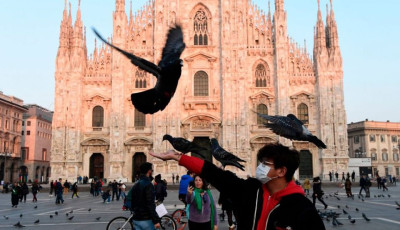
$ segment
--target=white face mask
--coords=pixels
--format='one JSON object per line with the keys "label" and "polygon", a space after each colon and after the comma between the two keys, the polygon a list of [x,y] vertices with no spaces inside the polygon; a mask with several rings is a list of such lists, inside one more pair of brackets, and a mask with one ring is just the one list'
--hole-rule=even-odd
{"label": "white face mask", "polygon": [[256,177],[261,183],[265,184],[273,179],[278,178],[278,176],[271,178],[267,176],[271,168],[268,166],[262,163],[260,163],[256,170]]}

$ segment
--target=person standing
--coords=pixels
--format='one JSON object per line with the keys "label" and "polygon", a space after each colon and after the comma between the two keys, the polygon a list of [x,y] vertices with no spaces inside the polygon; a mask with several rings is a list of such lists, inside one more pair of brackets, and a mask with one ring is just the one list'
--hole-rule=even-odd
{"label": "person standing", "polygon": [[50,197],[54,195],[51,194],[53,194],[54,188],[54,182],[55,181],[51,180],[50,185],[50,190],[49,195]]}
{"label": "person standing", "polygon": [[362,190],[364,190],[367,195],[366,183],[367,185],[366,177],[365,173],[360,179],[360,188],[359,195],[362,195]]}
{"label": "person standing", "polygon": [[395,174],[393,177],[393,182],[395,186],[397,186],[396,184],[397,180],[396,182],[397,179]]}
{"label": "person standing", "polygon": [[36,196],[39,190],[39,187],[38,182],[36,179],[32,185],[32,188],[31,188],[33,196],[33,201],[31,202],[37,202],[37,198]]}
{"label": "person standing", "polygon": [[210,190],[208,189],[208,185],[206,181],[198,175],[194,175],[194,187],[189,185],[187,192],[186,201],[189,205],[189,230],[207,230],[205,229],[218,230],[218,217],[215,203]]}
{"label": "person standing", "polygon": [[349,179],[350,178],[350,174],[351,173],[347,172],[347,178],[345,179]]}
{"label": "person standing", "polygon": [[379,176],[377,176],[377,185],[378,189],[381,189],[382,187],[382,178]]}
{"label": "person standing", "polygon": [[96,185],[93,179],[90,184],[90,193],[94,198],[95,194],[95,187]]}
{"label": "person standing", "polygon": [[131,208],[133,212],[133,221],[134,229],[139,230],[154,230],[160,228],[160,219],[156,211],[155,200],[155,192],[153,184],[151,183],[151,179],[153,171],[153,165],[148,162],[144,162],[140,167],[140,177],[138,182],[134,184],[132,189],[131,204]]}
{"label": "person standing", "polygon": [[336,182],[338,182],[338,179],[339,175],[337,171],[336,171],[335,175],[336,179]]}
{"label": "person standing", "polygon": [[72,191],[73,193],[71,199],[73,199],[74,195],[78,198],[79,198],[78,193],[78,182],[75,182],[72,186]]}
{"label": "person standing", "polygon": [[26,202],[26,198],[29,193],[29,188],[27,184],[25,183],[27,182],[23,182],[22,187],[22,196],[20,197],[20,201],[21,203],[23,199],[24,201],[25,204]]}
{"label": "person standing", "polygon": [[313,203],[315,207],[316,199],[317,199],[324,205],[324,209],[327,209],[328,205],[324,202],[323,197],[324,193],[321,188],[322,183],[321,182],[320,177],[317,177],[313,178],[313,195],[312,193],[313,199]]}
{"label": "person standing", "polygon": [[333,172],[329,171],[329,177],[331,183],[332,181],[332,173]]}
{"label": "person standing", "polygon": [[12,206],[13,208],[17,208],[17,207],[19,203],[19,197],[21,192],[21,188],[17,182],[15,182],[12,188],[11,196],[11,200]]}
{"label": "person standing", "polygon": [[387,192],[388,190],[387,186],[386,188],[387,182],[387,181],[386,177],[383,177],[381,184],[383,192],[386,190]]}
{"label": "person standing", "polygon": [[352,181],[353,182],[355,182],[355,173],[354,169],[351,175]]}
{"label": "person standing", "polygon": [[234,206],[234,211],[236,215],[237,228],[245,230],[255,229],[260,230],[269,229],[293,229],[324,230],[325,226],[312,203],[304,196],[304,192],[302,188],[294,183],[292,179],[294,174],[300,163],[299,152],[277,143],[275,144],[268,144],[258,150],[257,159],[260,163],[256,170],[256,178],[241,179],[228,170],[224,170],[216,166],[211,162],[197,158],[178,153],[172,150],[162,153],[148,152],[152,156],[164,160],[173,160],[178,161],[180,165],[197,174],[208,181],[221,193],[229,194]]}
{"label": "person standing", "polygon": [[173,172],[172,174],[172,181],[174,185],[175,183],[175,176]]}
{"label": "person standing", "polygon": [[179,183],[179,175],[177,173],[175,180],[176,178],[176,183]]}
{"label": "person standing", "polygon": [[[194,180],[193,179],[194,173],[190,171],[187,171],[187,174],[182,176],[181,180],[179,184],[179,186],[178,199],[184,203],[186,208],[187,205],[186,200],[187,189],[190,182]],[[178,181],[177,182],[178,184]]]}
{"label": "person standing", "polygon": [[345,182],[345,188],[347,197],[351,197],[353,196],[351,190],[351,186],[352,184],[349,178],[347,178]]}
{"label": "person standing", "polygon": [[234,211],[233,203],[232,202],[231,198],[228,197],[227,194],[221,193],[220,194],[218,202],[221,206],[222,212],[222,216],[221,221],[223,221],[224,214],[224,210],[225,211],[227,215],[228,221],[229,230],[234,230],[236,226],[233,221],[233,215],[235,215],[235,220],[236,218],[236,216],[233,211]]}
{"label": "person standing", "polygon": [[116,196],[116,200],[119,201],[118,188],[118,184],[116,180],[114,180],[112,184],[111,182],[112,192],[112,201],[114,201],[114,196]]}
{"label": "person standing", "polygon": [[340,181],[344,182],[345,180],[345,174],[346,173],[342,172],[342,180]]}
{"label": "person standing", "polygon": [[64,185],[64,193],[65,195],[68,194],[68,193],[70,186],[69,182],[67,180],[65,181],[63,187]]}
{"label": "person standing", "polygon": [[61,201],[62,205],[64,203],[63,194],[63,189],[62,180],[60,177],[59,180],[56,184],[55,190],[56,196],[56,204],[60,204]]}
{"label": "person standing", "polygon": [[119,186],[120,190],[120,194],[119,195],[123,198],[120,198],[124,200],[126,196],[126,192],[125,194],[126,190],[126,186],[125,183],[120,183],[120,188]]}
{"label": "person standing", "polygon": [[155,185],[156,199],[157,201],[162,203],[163,202],[165,197],[167,197],[166,185],[162,179],[161,178],[161,174],[159,174],[155,176]]}
{"label": "person standing", "polygon": [[307,197],[309,195],[309,191],[311,187],[311,186],[310,182],[308,178],[307,177],[304,181],[303,186],[304,191]]}

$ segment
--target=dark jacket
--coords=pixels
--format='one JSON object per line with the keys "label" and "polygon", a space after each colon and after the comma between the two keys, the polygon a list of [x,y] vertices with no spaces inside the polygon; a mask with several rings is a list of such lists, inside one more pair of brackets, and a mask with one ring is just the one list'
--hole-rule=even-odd
{"label": "dark jacket", "polygon": [[313,181],[313,194],[317,194],[320,197],[324,195],[324,193],[321,188],[321,181],[319,180],[317,181]]}
{"label": "dark jacket", "polygon": [[156,200],[158,201],[162,201],[160,202],[164,201],[164,198],[167,197],[167,192],[166,190],[167,188],[164,182],[160,180],[159,180],[156,185],[155,187],[156,195]]}
{"label": "dark jacket", "polygon": [[[208,161],[205,161],[201,171],[201,176],[211,183],[220,193],[227,194],[231,198],[236,216],[238,230],[256,230],[258,222],[260,218],[263,206],[263,196],[264,190],[261,182],[254,178],[243,179],[239,178],[231,172],[220,169]],[[279,203],[271,211],[267,220],[267,230],[277,229],[276,227],[286,227],[290,226],[292,230],[321,230],[325,229],[324,225],[315,208],[310,201],[301,194],[293,193],[282,197]],[[184,164],[181,157],[180,163],[192,171],[196,172],[195,168],[191,169],[190,164]]]}
{"label": "dark jacket", "polygon": [[142,175],[137,183],[135,183],[132,189],[131,208],[134,213],[133,220],[152,220],[153,224],[160,223],[160,219],[158,215],[155,210],[156,209],[155,202],[155,191],[153,185],[148,177]]}

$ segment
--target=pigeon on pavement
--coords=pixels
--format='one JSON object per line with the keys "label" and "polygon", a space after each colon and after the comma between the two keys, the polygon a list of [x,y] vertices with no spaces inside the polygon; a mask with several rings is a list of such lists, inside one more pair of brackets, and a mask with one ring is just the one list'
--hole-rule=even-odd
{"label": "pigeon on pavement", "polygon": [[101,217],[97,217],[96,220],[99,221]]}
{"label": "pigeon on pavement", "polygon": [[38,224],[40,221],[38,218],[34,223],[34,224]]}
{"label": "pigeon on pavement", "polygon": [[26,226],[22,225],[19,221],[15,224],[14,225],[14,226],[19,228],[24,227]]}
{"label": "pigeon on pavement", "polygon": [[113,45],[100,36],[100,34],[93,28],[94,33],[104,42],[130,59],[131,63],[143,70],[150,73],[156,77],[157,81],[154,88],[141,92],[131,94],[131,100],[136,109],[145,114],[152,114],[160,110],[164,110],[174,95],[178,84],[179,79],[181,76],[181,69],[183,65],[183,62],[180,57],[185,48],[185,44],[183,40],[183,34],[181,26],[176,26],[169,29],[166,43],[163,49],[161,59],[158,65],[136,56]]}
{"label": "pigeon on pavement", "polygon": [[366,221],[370,221],[370,219],[363,213],[362,212],[362,216]]}
{"label": "pigeon on pavement", "polygon": [[72,216],[67,219],[70,220],[71,220],[75,217],[73,216]]}

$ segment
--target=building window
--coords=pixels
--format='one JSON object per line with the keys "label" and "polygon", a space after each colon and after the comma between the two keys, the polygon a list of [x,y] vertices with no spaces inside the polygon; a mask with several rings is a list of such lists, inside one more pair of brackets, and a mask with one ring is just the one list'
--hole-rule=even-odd
{"label": "building window", "polygon": [[378,173],[378,172],[377,168],[373,168],[373,176],[376,177]]}
{"label": "building window", "polygon": [[[262,114],[268,115],[268,109],[266,105],[264,104],[259,104],[257,107],[257,113]],[[257,123],[258,125],[262,125],[267,122],[266,120],[259,116],[257,116]]]}
{"label": "building window", "polygon": [[359,143],[359,136],[354,136],[354,143],[357,144]]}
{"label": "building window", "polygon": [[397,143],[397,136],[392,136],[392,137],[391,140],[392,138],[392,143]]}
{"label": "building window", "polygon": [[377,160],[377,154],[376,153],[372,153],[371,156],[372,159],[370,160],[375,161]]}
{"label": "building window", "polygon": [[[399,176],[400,174],[400,168],[398,167],[396,167],[396,176]],[[396,179],[397,181],[397,178]]]}
{"label": "building window", "polygon": [[269,78],[270,80],[269,74],[269,70],[268,72],[263,64],[258,64],[255,71],[255,75],[256,83],[255,81],[256,87],[267,87],[268,84],[269,86]]}
{"label": "building window", "polygon": [[31,121],[27,121],[27,126],[31,126]]}
{"label": "building window", "polygon": [[23,122],[22,120],[22,126],[26,125],[25,124],[24,120]]}
{"label": "building window", "polygon": [[47,149],[43,148],[42,151],[42,160],[45,161],[47,160],[47,156],[46,158],[47,154]]}
{"label": "building window", "polygon": [[389,171],[388,167],[385,167],[385,176],[388,176],[389,175]]}
{"label": "building window", "polygon": [[380,135],[381,142],[385,142],[385,135]]}
{"label": "building window", "polygon": [[395,161],[399,161],[399,154],[398,153],[394,153],[393,156],[393,160]]}
{"label": "building window", "polygon": [[30,131],[28,131],[30,130],[26,131],[26,135],[30,135]]}
{"label": "building window", "polygon": [[306,104],[302,103],[300,105],[299,104],[297,108],[298,116],[299,120],[303,122],[304,124],[308,124],[309,122],[308,110],[308,106]]}
{"label": "building window", "polygon": [[206,72],[202,71],[197,71],[194,77],[194,96],[208,96],[208,76]]}
{"label": "building window", "polygon": [[140,69],[138,69],[135,74],[135,88],[145,88],[147,87],[146,76],[146,72]]}
{"label": "building window", "polygon": [[104,123],[104,109],[100,106],[96,106],[93,108],[92,119],[92,127],[103,127]]}
{"label": "building window", "polygon": [[388,155],[385,151],[385,153],[382,153],[382,160],[384,161],[388,161]]}
{"label": "building window", "polygon": [[207,17],[204,11],[202,10],[200,10],[196,12],[194,19],[194,34],[195,32],[194,39],[194,45],[208,45],[208,30]]}
{"label": "building window", "polygon": [[8,131],[9,127],[9,120],[5,120],[5,127]]}
{"label": "building window", "polygon": [[134,126],[137,127],[142,128],[140,127],[145,127],[145,114],[141,112],[136,109],[135,108],[134,117]]}
{"label": "building window", "polygon": [[370,142],[375,142],[375,134],[373,134],[369,135],[370,138]]}

